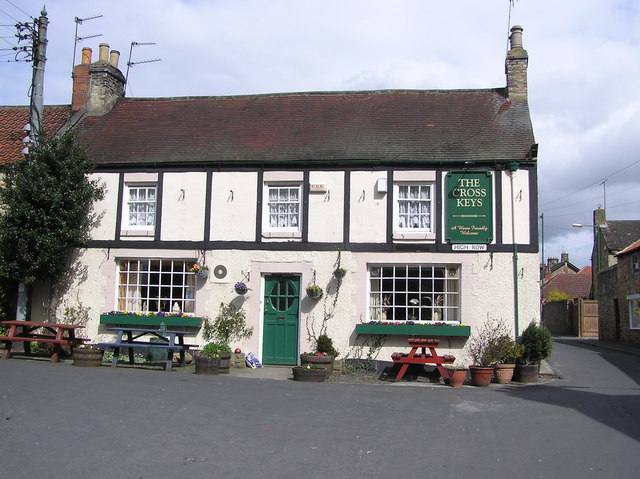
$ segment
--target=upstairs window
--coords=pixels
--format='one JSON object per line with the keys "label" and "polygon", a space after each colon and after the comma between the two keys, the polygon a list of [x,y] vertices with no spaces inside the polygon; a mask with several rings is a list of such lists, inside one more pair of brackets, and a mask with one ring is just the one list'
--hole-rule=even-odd
{"label": "upstairs window", "polygon": [[396,200],[394,206],[395,232],[402,232],[431,233],[433,229],[433,185],[429,183],[400,183],[395,185],[395,196]]}
{"label": "upstairs window", "polygon": [[123,209],[123,223],[124,229],[131,230],[154,230],[156,221],[156,197],[157,189],[155,185],[126,185],[125,192],[125,202]]}
{"label": "upstairs window", "polygon": [[301,223],[301,185],[267,185],[267,227],[268,231],[290,232],[299,232]]}

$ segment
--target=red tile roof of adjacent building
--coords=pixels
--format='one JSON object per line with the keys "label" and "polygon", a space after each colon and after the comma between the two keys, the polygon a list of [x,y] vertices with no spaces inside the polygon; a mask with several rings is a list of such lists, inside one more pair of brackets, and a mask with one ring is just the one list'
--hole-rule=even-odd
{"label": "red tile roof of adjacent building", "polygon": [[591,275],[585,274],[577,274],[568,273],[557,275],[545,283],[543,289],[543,295],[545,299],[550,292],[556,290],[566,294],[571,298],[588,298],[590,294],[592,282],[592,278]]}
{"label": "red tile roof of adjacent building", "polygon": [[[29,107],[25,106],[0,106],[0,164],[5,164],[14,162],[24,158],[21,152],[24,147],[22,140],[26,135],[23,129],[24,125],[29,123]],[[70,110],[70,106],[46,106],[44,109],[44,118],[43,127],[46,134],[55,134],[63,125],[69,116]]]}
{"label": "red tile roof of adjacent building", "polygon": [[618,256],[629,253],[638,249],[640,249],[640,239],[639,239],[628,246],[616,254],[616,256]]}
{"label": "red tile roof of adjacent building", "polygon": [[224,97],[198,97],[119,100],[111,112],[102,117],[92,116],[84,118],[78,128],[79,135],[95,162],[102,165],[167,164],[249,162],[269,164],[298,162],[303,165],[333,162],[370,163],[395,162],[409,167],[414,162],[450,163],[456,162],[492,163],[532,159],[534,140],[527,101],[507,101],[504,88],[482,90],[451,90],[417,91],[408,90],[296,93]]}
{"label": "red tile roof of adjacent building", "polygon": [[592,275],[592,267],[590,266],[586,266],[584,267],[578,271],[578,274],[583,274]]}

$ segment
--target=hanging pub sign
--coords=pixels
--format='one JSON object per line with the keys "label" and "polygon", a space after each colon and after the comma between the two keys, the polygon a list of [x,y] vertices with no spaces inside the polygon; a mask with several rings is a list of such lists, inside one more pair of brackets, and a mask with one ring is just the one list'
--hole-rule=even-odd
{"label": "hanging pub sign", "polygon": [[467,172],[448,172],[445,178],[446,206],[446,241],[452,244],[466,244],[491,243],[493,239],[493,191],[492,172],[465,171]]}

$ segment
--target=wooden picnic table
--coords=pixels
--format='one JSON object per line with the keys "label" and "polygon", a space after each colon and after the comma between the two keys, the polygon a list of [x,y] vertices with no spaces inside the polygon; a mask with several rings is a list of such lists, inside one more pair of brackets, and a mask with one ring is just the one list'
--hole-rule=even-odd
{"label": "wooden picnic table", "polygon": [[[439,345],[440,339],[423,339],[409,338],[408,343],[411,348],[409,353],[394,352],[391,357],[394,363],[402,365],[394,381],[396,382],[400,381],[406,372],[410,364],[434,364],[438,369],[443,380],[447,380],[448,376],[444,369],[443,364],[450,364],[455,361],[455,357],[451,355],[446,355],[440,356],[435,349]],[[418,349],[421,349],[421,353],[418,353]],[[429,348],[429,354],[425,351]]]}
{"label": "wooden picnic table", "polygon": [[31,342],[37,342],[53,345],[53,350],[51,358],[51,362],[58,362],[63,347],[69,347],[72,352],[74,347],[89,340],[88,338],[75,338],[75,329],[84,328],[82,325],[66,324],[15,320],[17,321],[3,321],[2,323],[10,327],[7,336],[0,336],[0,342],[4,342],[4,347],[2,355],[3,359],[9,359],[11,354],[12,345],[16,342],[23,342],[24,346],[25,354],[31,355]]}
{"label": "wooden picnic table", "polygon": [[[113,349],[112,368],[117,366],[119,353],[121,348],[128,348],[129,364],[134,364],[134,349],[139,348],[153,348],[166,350],[167,356],[165,367],[165,371],[171,371],[174,352],[178,352],[180,356],[180,365],[184,366],[186,362],[186,356],[185,352],[192,348],[196,347],[196,345],[188,344],[184,342],[185,331],[178,331],[158,329],[114,327],[107,330],[116,332],[116,340],[112,343],[98,343],[100,347]],[[145,340],[139,339],[145,336],[151,338]]]}

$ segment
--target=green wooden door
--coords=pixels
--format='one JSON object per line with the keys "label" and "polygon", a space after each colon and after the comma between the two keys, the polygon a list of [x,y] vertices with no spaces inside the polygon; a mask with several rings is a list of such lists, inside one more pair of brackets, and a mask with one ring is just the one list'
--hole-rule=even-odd
{"label": "green wooden door", "polygon": [[298,329],[300,278],[289,276],[273,276],[265,277],[265,296],[263,344],[263,364],[292,365],[297,364],[298,346]]}

